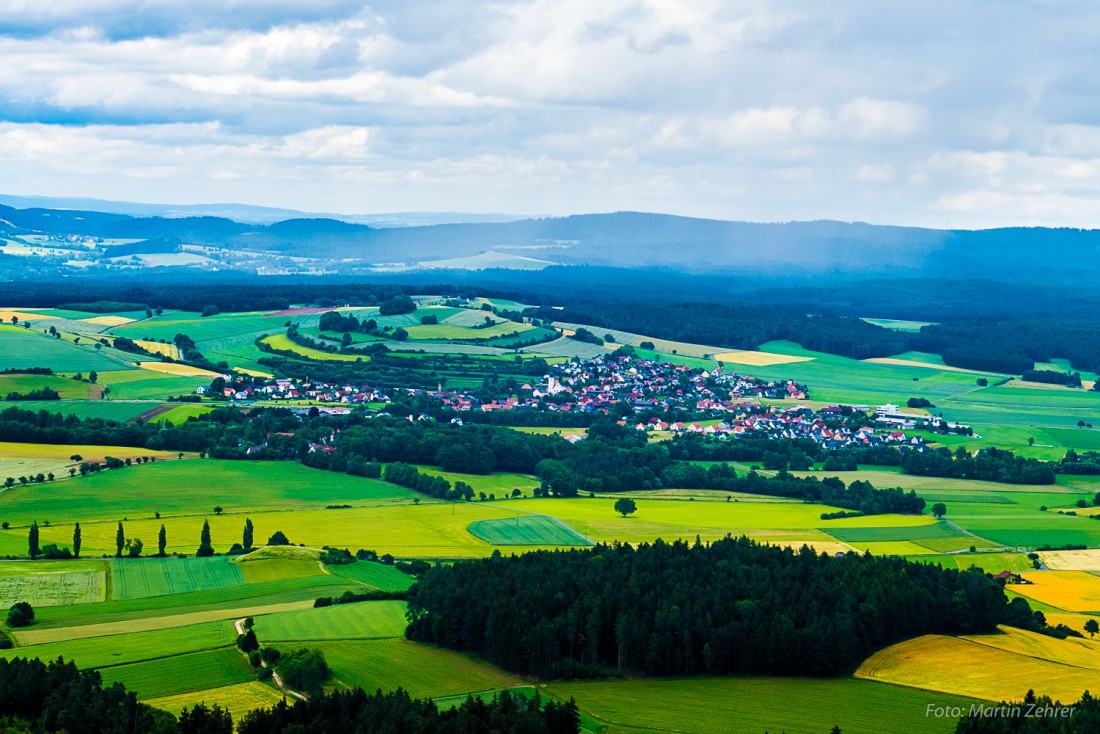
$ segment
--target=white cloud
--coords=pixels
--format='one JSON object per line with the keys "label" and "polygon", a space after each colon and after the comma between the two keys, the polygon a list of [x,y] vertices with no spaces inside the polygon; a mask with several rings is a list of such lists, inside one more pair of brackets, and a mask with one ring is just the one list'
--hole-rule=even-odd
{"label": "white cloud", "polygon": [[[1089,200],[1100,187],[1100,116],[1094,112],[1095,84],[1080,64],[1100,20],[1100,9],[1083,2],[1006,6],[939,0],[889,14],[869,0],[828,7],[802,0],[605,0],[461,0],[454,2],[227,0],[10,0],[0,10],[0,165],[9,192],[188,201],[219,199],[318,209],[457,209],[555,213],[617,209],[645,209],[754,220],[836,218],[942,226],[944,212],[972,226],[1020,223],[1088,223],[1098,210]],[[1015,42],[1025,28],[1033,44]]]}

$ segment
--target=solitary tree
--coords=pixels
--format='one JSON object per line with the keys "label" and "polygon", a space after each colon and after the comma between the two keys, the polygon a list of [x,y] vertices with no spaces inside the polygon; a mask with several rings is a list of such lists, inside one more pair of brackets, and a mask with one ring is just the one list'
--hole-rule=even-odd
{"label": "solitary tree", "polygon": [[39,530],[37,522],[35,520],[30,527],[28,537],[29,554],[32,560],[36,558],[40,554],[39,541]]}
{"label": "solitary tree", "polygon": [[242,535],[242,545],[244,549],[248,550],[253,547],[254,533],[253,525],[250,519],[246,517],[246,519]]}
{"label": "solitary tree", "polygon": [[285,534],[281,531],[276,531],[269,539],[267,545],[289,545],[289,541]]}
{"label": "solitary tree", "polygon": [[212,546],[210,529],[208,521],[205,519],[200,536],[200,545],[195,555],[201,557],[207,557],[212,556],[214,552]]}
{"label": "solitary tree", "polygon": [[33,620],[35,615],[32,606],[27,602],[20,601],[14,604],[9,610],[7,617],[7,624],[11,627],[23,627],[29,625]]}
{"label": "solitary tree", "polygon": [[223,512],[223,508],[220,506],[215,506],[214,511],[215,515],[219,515]]}
{"label": "solitary tree", "polygon": [[125,543],[125,537],[123,523],[119,520],[116,533],[116,557],[121,557]]}
{"label": "solitary tree", "polygon": [[162,557],[166,555],[166,532],[165,525],[162,524],[159,531],[158,538],[158,556]]}
{"label": "solitary tree", "polygon": [[946,515],[947,511],[945,504],[941,502],[938,502],[932,505],[931,512],[936,518],[941,519]]}
{"label": "solitary tree", "polygon": [[614,505],[615,511],[620,513],[625,518],[626,516],[635,512],[637,508],[634,500],[629,498],[624,497],[617,500]]}
{"label": "solitary tree", "polygon": [[1091,618],[1084,623],[1084,629],[1091,637],[1100,631],[1100,626],[1096,619]]}
{"label": "solitary tree", "polygon": [[74,527],[73,540],[73,552],[74,558],[79,558],[81,543],[81,529],[79,523],[77,522]]}

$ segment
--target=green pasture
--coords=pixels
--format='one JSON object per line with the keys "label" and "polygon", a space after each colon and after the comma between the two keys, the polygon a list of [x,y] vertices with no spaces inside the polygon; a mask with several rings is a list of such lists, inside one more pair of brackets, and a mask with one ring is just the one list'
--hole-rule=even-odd
{"label": "green pasture", "polygon": [[[157,511],[166,518],[170,515],[194,515],[214,517],[214,506],[221,506],[226,513],[325,507],[330,504],[371,504],[411,502],[412,491],[377,480],[311,469],[294,462],[260,462],[217,460],[191,460],[153,463],[107,471],[59,482],[16,487],[0,494],[0,516],[15,525],[48,519],[52,522],[152,518]],[[142,527],[141,532],[126,525],[128,537],[141,537],[147,549],[156,547],[158,524],[151,531]],[[233,541],[240,541],[244,517],[233,517]],[[169,544],[175,540],[169,527]],[[333,515],[347,510],[330,510]]]}
{"label": "green pasture", "polygon": [[152,616],[156,618],[209,613],[237,613],[243,610],[306,602],[311,603],[317,596],[338,596],[347,590],[361,591],[362,587],[343,578],[325,575],[317,577],[298,578],[248,584],[167,596],[74,605],[65,607],[36,609],[35,631],[50,629],[62,630],[66,627],[133,623],[139,625]]}
{"label": "green pasture", "polygon": [[102,354],[90,346],[77,345],[45,335],[36,330],[0,324],[0,370],[36,367],[49,367],[56,373],[100,371],[127,369],[127,364]]}
{"label": "green pasture", "polygon": [[98,373],[98,385],[110,387],[110,400],[137,400],[164,399],[170,396],[192,394],[199,385],[208,385],[212,378],[200,376],[179,376],[143,369],[124,371],[113,371]]}
{"label": "green pasture", "polygon": [[[255,313],[227,313],[204,318],[194,312],[167,312],[152,319],[112,328],[112,333],[134,339],[173,340],[176,334],[183,333],[198,343],[209,340],[248,334],[273,333],[284,330],[285,321],[301,321],[304,316],[284,317],[270,317]],[[313,322],[319,317],[313,316]]]}
{"label": "green pasture", "polygon": [[350,581],[383,591],[405,591],[415,582],[413,577],[398,570],[392,566],[368,561],[358,561],[352,564],[332,565],[325,567],[329,572]]}
{"label": "green pasture", "polygon": [[255,674],[246,659],[234,648],[221,648],[213,650],[183,654],[173,654],[153,660],[101,668],[100,672],[105,686],[118,682],[122,683],[130,691],[136,692],[141,700],[156,697],[169,696],[255,680]]}
{"label": "green pasture", "polygon": [[186,422],[189,418],[201,416],[214,410],[214,406],[189,403],[177,405],[170,410],[155,417],[151,422],[160,424],[171,423],[175,425],[179,425]]}
{"label": "green pasture", "polygon": [[[307,647],[320,649],[334,673],[329,688],[361,687],[367,691],[404,689],[415,697],[447,696],[513,687],[523,683],[522,679],[476,659],[442,649],[399,639],[324,641],[310,643]],[[276,646],[282,650],[296,649],[294,644],[283,644]]]}
{"label": "green pasture", "polygon": [[535,328],[530,325],[507,321],[503,321],[484,328],[471,328],[452,324],[418,325],[405,327],[410,340],[485,340],[511,334],[515,332],[525,333]]}
{"label": "green pasture", "polygon": [[[87,399],[91,397],[93,390],[98,394],[98,390],[91,384],[56,375],[2,374],[0,378],[0,400],[12,392],[25,394],[45,388],[51,389],[59,393],[62,399]],[[19,406],[19,402],[3,403],[3,407]]]}
{"label": "green pasture", "polygon": [[899,732],[953,733],[958,719],[926,717],[927,705],[957,706],[969,711],[972,699],[855,679],[820,679],[731,677],[721,678],[640,679],[548,684],[544,689],[560,700],[574,698],[582,711],[608,727],[607,734],[647,731],[722,734],[729,732],[785,732],[789,734],[823,734],[835,725],[845,732],[865,734],[895,734]]}
{"label": "green pasture", "polygon": [[4,404],[4,408],[12,406],[35,412],[44,411],[67,416],[73,415],[81,419],[95,418],[123,422],[131,420],[156,407],[160,403],[150,402],[127,402],[95,400],[62,400],[60,401],[21,401],[17,403]]}
{"label": "green pasture", "polygon": [[291,340],[283,334],[278,334],[266,337],[261,341],[277,350],[291,352],[301,357],[311,360],[341,362],[369,361],[370,357],[366,355],[359,355],[336,353],[331,353],[299,345]]}
{"label": "green pasture", "polygon": [[116,559],[110,562],[111,576],[111,595],[113,599],[123,600],[192,592],[238,585],[246,583],[241,568],[227,556],[205,558],[127,559]]}
{"label": "green pasture", "polygon": [[169,629],[137,632],[102,638],[89,638],[0,650],[0,657],[35,657],[45,661],[54,660],[62,656],[67,660],[72,660],[82,667],[95,668],[132,663],[164,657],[166,653],[179,654],[230,646],[234,643],[237,635],[232,621],[226,620]]}
{"label": "green pasture", "polygon": [[270,558],[250,559],[246,556],[237,558],[234,563],[239,569],[247,583],[261,583],[292,578],[302,578],[318,576],[324,574],[317,560],[298,560],[286,558]]}
{"label": "green pasture", "polygon": [[407,624],[405,614],[406,604],[402,601],[372,601],[335,605],[326,607],[267,615],[256,618],[254,630],[263,644],[293,641],[370,639],[385,638],[402,638]]}
{"label": "green pasture", "polygon": [[498,499],[511,494],[512,490],[517,488],[526,493],[539,486],[539,481],[534,476],[514,473],[498,472],[486,475],[467,474],[455,472],[447,472],[437,467],[425,465],[417,465],[418,469],[423,473],[442,477],[453,485],[457,482],[464,482],[472,487],[475,492],[483,492],[487,494],[495,494]]}
{"label": "green pasture", "polygon": [[583,342],[563,336],[557,340],[528,347],[524,347],[519,350],[521,353],[557,357],[588,359],[603,355],[615,350],[618,345],[605,346]]}
{"label": "green pasture", "polygon": [[511,518],[476,521],[469,526],[469,533],[493,545],[511,546],[570,545],[583,546],[592,545],[589,541],[555,519],[541,515],[518,516]]}
{"label": "green pasture", "polygon": [[103,601],[106,593],[105,569],[103,562],[91,561],[42,561],[32,563],[12,562],[0,563],[0,609],[6,609],[18,601],[27,601],[34,607],[54,607]]}

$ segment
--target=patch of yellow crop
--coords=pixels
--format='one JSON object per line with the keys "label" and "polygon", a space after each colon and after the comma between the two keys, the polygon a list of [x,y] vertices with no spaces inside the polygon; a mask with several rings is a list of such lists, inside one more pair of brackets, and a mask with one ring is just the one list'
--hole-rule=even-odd
{"label": "patch of yellow crop", "polygon": [[146,700],[149,705],[168,711],[176,716],[183,709],[201,703],[209,705],[217,704],[230,712],[234,721],[238,721],[248,712],[257,708],[268,708],[283,700],[283,694],[273,687],[256,681]]}
{"label": "patch of yellow crop", "polygon": [[266,378],[269,379],[274,378],[272,374],[255,370],[246,369],[242,368],[233,368],[235,372],[236,372],[256,377]]}
{"label": "patch of yellow crop", "polygon": [[55,316],[38,314],[32,312],[28,312],[7,310],[0,310],[0,321],[7,323],[11,322],[12,317],[17,318],[19,322],[57,318]]}
{"label": "patch of yellow crop", "polygon": [[119,326],[135,322],[135,319],[118,316],[99,316],[80,320],[86,323],[107,326]]}
{"label": "patch of yellow crop", "polygon": [[179,350],[177,346],[173,344],[166,344],[153,341],[139,340],[135,340],[136,344],[147,351],[176,359],[180,358]]}
{"label": "patch of yellow crop", "polygon": [[913,367],[917,367],[945,371],[978,374],[990,374],[990,373],[949,366],[940,364],[929,363],[910,360],[891,358],[871,358],[862,361],[869,363]]}
{"label": "patch of yellow crop", "polygon": [[1084,571],[1036,571],[1022,574],[1024,578],[1033,583],[1015,585],[1011,588],[1018,594],[1066,611],[1085,612],[1100,611],[1100,578]]}
{"label": "patch of yellow crop", "polygon": [[145,362],[136,363],[140,368],[151,371],[180,376],[188,376],[217,377],[222,374],[215,372],[177,363]]}
{"label": "patch of yellow crop", "polygon": [[1100,549],[1087,549],[1085,550],[1063,551],[1048,551],[1039,553],[1041,560],[1049,569],[1057,571],[1100,571]]}
{"label": "patch of yellow crop", "polygon": [[714,359],[718,361],[753,366],[770,366],[809,361],[813,361],[814,357],[805,357],[770,353],[766,352],[743,350],[715,354]]}
{"label": "patch of yellow crop", "polygon": [[1022,388],[1036,390],[1069,391],[1079,392],[1083,389],[1088,389],[1082,381],[1082,388],[1071,386],[1048,383],[1019,380],[1014,379],[1007,382],[1001,386],[1011,388]]}
{"label": "patch of yellow crop", "polygon": [[[877,652],[865,661],[855,673],[854,677],[996,701],[1022,699],[1027,690],[1036,688],[1035,681],[1041,681],[1043,693],[1064,701],[1076,701],[1085,690],[1096,687],[1097,676],[1095,643],[1086,643],[1090,650],[1072,642],[1050,639],[1050,645],[1034,641],[1030,634],[1003,628],[1002,634],[958,638],[939,635],[928,635],[906,641]],[[1088,661],[1089,667],[1075,665],[1069,660]],[[1036,651],[1052,657],[1034,657]]]}

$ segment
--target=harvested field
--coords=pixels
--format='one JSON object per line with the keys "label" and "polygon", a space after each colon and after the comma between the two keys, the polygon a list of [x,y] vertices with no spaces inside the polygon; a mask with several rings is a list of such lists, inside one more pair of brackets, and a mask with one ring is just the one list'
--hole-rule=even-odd
{"label": "harvested field", "polygon": [[168,374],[180,376],[197,376],[214,378],[222,375],[216,372],[176,363],[148,362],[141,362],[137,365],[143,369]]}
{"label": "harvested field", "polygon": [[769,366],[811,361],[815,358],[754,351],[730,351],[713,355],[715,360],[720,362],[746,365],[751,366]]}

